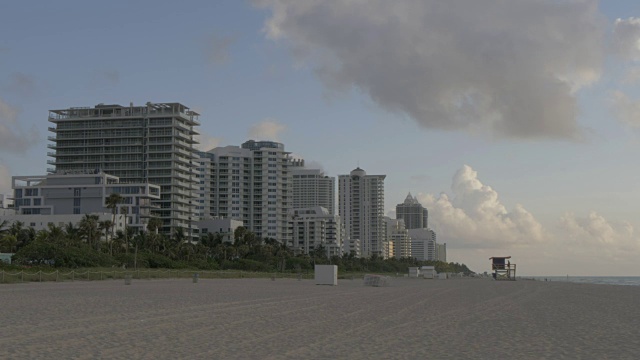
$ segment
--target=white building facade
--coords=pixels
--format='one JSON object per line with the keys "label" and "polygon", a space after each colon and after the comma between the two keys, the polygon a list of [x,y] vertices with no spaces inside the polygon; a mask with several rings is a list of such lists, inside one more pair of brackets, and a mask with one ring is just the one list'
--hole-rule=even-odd
{"label": "white building facade", "polygon": [[384,257],[384,244],[386,237],[384,218],[384,180],[387,175],[367,175],[365,171],[358,167],[348,175],[339,175],[339,213],[351,242],[358,239],[360,243],[360,257],[370,257],[374,254]]}
{"label": "white building facade", "polygon": [[197,113],[179,103],[149,103],[143,106],[99,105],[92,107],[73,108],[49,111],[49,121],[56,126],[48,129],[56,135],[48,137],[54,143],[47,146],[54,151],[47,154],[54,159],[47,162],[55,168],[47,169],[49,173],[63,174],[71,172],[91,172],[97,169],[120,178],[121,182],[146,183],[159,185],[161,192],[160,199],[153,200],[158,206],[156,214],[163,222],[162,232],[170,234],[180,228],[188,235],[192,235],[194,231],[195,213],[195,165],[196,153],[194,136],[199,125]]}
{"label": "white building facade", "polygon": [[410,258],[412,255],[411,239],[408,231],[405,227],[404,221],[385,217],[386,227],[386,233],[387,241],[394,245],[387,247],[393,251],[385,255],[385,258],[394,257],[398,259],[403,258]]}
{"label": "white building facade", "polygon": [[326,176],[322,170],[309,168],[305,167],[303,159],[297,159],[292,162],[291,172],[293,181],[293,209],[299,209],[319,206],[328,210],[330,215],[335,215],[335,178]]}
{"label": "white building facade", "polygon": [[222,241],[232,243],[234,242],[234,234],[236,229],[243,226],[243,222],[239,220],[231,219],[227,218],[223,219],[215,218],[201,218],[197,223],[200,233],[200,237],[205,236],[208,234],[218,234],[222,236]]}
{"label": "white building facade", "polygon": [[416,259],[422,261],[433,261],[437,260],[436,253],[436,233],[432,229],[426,228],[421,229],[409,229],[408,233],[411,239],[411,256]]}
{"label": "white building facade", "polygon": [[338,256],[343,256],[343,242],[345,238],[345,230],[342,224],[339,216],[330,214],[326,208],[317,206],[309,208],[293,209],[291,213],[291,225],[293,232],[292,241],[288,244],[296,254],[309,254],[319,247],[324,246],[327,257]]}
{"label": "white building facade", "polygon": [[228,218],[242,221],[244,226],[261,238],[272,238],[287,244],[291,239],[291,233],[289,229],[289,212],[292,208],[293,195],[290,167],[290,153],[286,152],[283,144],[269,141],[256,141],[250,140],[239,146],[230,146],[214,148],[198,159],[198,196],[197,204],[199,213],[205,217]]}
{"label": "white building facade", "polygon": [[[116,193],[122,196],[122,203],[117,206],[117,213],[123,215],[122,220],[126,218],[127,226],[135,228],[140,231],[146,230],[146,225],[157,205],[152,202],[160,199],[160,186],[146,183],[121,183],[118,177],[100,172],[92,174],[52,174],[41,176],[12,176],[12,186],[14,193],[14,202],[16,215],[27,216],[62,216],[75,215],[81,218],[83,214],[95,214],[112,213],[111,209],[107,208],[105,200],[111,194]],[[52,220],[40,220],[35,222],[61,222],[56,218]],[[24,221],[30,223],[35,221]]]}

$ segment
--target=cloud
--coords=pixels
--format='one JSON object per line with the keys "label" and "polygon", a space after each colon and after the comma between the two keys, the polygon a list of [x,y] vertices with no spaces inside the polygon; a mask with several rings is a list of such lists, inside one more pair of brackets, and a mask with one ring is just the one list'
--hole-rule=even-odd
{"label": "cloud", "polygon": [[573,252],[582,255],[588,255],[614,261],[635,261],[640,251],[640,240],[633,226],[627,222],[615,223],[609,221],[592,210],[587,217],[577,217],[572,213],[567,213],[560,219],[559,226],[561,233],[561,238],[568,242],[567,246],[571,248]]}
{"label": "cloud", "polygon": [[627,19],[622,19],[618,18],[614,23],[612,42],[611,46],[613,50],[613,52],[626,61],[640,61],[640,18],[631,17]]}
{"label": "cloud", "polygon": [[279,141],[279,135],[287,129],[285,125],[278,122],[276,120],[267,118],[261,122],[252,126],[248,132],[248,136],[250,139],[261,140],[266,140]]}
{"label": "cloud", "polygon": [[7,90],[12,93],[15,93],[23,97],[30,97],[34,95],[37,91],[37,87],[36,82],[33,77],[22,73],[17,72],[12,74],[10,78],[9,85],[7,86]]}
{"label": "cloud", "polygon": [[220,137],[213,137],[203,133],[199,134],[201,135],[196,136],[196,141],[200,142],[196,146],[196,148],[200,149],[202,151],[208,151],[214,148],[218,147],[222,144],[224,139]]}
{"label": "cloud", "polygon": [[23,153],[28,149],[38,143],[39,137],[37,130],[33,127],[28,131],[23,130],[17,120],[19,110],[0,99],[0,150],[7,152],[18,153]]}
{"label": "cloud", "polygon": [[627,95],[620,91],[614,91],[611,96],[610,101],[610,105],[614,113],[618,120],[627,125],[634,127],[640,127],[640,100],[634,100],[628,97]]}
{"label": "cloud", "polygon": [[229,49],[236,41],[236,36],[224,36],[216,34],[213,34],[206,39],[206,45],[205,49],[206,57],[209,62],[214,65],[221,65],[225,64],[229,61],[230,57],[230,53]]}
{"label": "cloud", "polygon": [[267,38],[287,43],[296,59],[310,64],[329,89],[359,89],[384,109],[409,116],[426,128],[466,131],[504,137],[527,138],[579,138],[583,134],[576,121],[578,113],[575,92],[599,79],[604,56],[604,38],[606,19],[599,13],[597,0],[565,1],[548,0],[534,1],[507,1],[485,0],[463,1],[418,0],[412,1],[363,0],[339,1],[256,0],[257,5],[269,8],[272,12],[264,27]]}
{"label": "cloud", "polygon": [[430,222],[437,234],[441,242],[446,242],[453,247],[494,248],[505,248],[538,244],[547,240],[548,234],[541,224],[522,205],[517,205],[510,211],[500,202],[497,192],[489,186],[485,185],[478,179],[477,174],[470,166],[465,165],[453,176],[452,189],[452,197],[443,193],[436,197],[430,194],[418,194],[417,198],[429,211]]}
{"label": "cloud", "polygon": [[[512,255],[523,275],[544,274],[622,275],[638,275],[637,259],[640,254],[640,238],[633,225],[624,221],[614,222],[592,210],[584,218],[571,213],[565,214],[547,229],[534,216],[520,204],[509,210],[501,203],[497,191],[480,181],[477,172],[465,164],[453,177],[451,196],[443,193],[438,196],[420,193],[416,197],[429,211],[429,225],[436,231],[438,243],[447,243],[450,261],[464,262],[476,271],[483,271],[489,267],[488,258],[492,256]],[[608,264],[606,269],[600,264]]]}

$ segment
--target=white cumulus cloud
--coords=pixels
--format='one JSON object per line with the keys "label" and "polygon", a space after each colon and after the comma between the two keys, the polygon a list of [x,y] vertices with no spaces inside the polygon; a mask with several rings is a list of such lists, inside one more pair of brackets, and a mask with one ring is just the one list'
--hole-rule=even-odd
{"label": "white cumulus cloud", "polygon": [[500,201],[497,192],[489,186],[485,185],[478,179],[477,174],[470,166],[465,165],[453,176],[452,191],[452,197],[444,193],[437,196],[419,193],[416,198],[429,210],[429,222],[438,235],[439,242],[444,242],[453,247],[494,248],[507,248],[541,243],[548,239],[548,235],[543,227],[522,205],[517,205],[509,211]]}
{"label": "white cumulus cloud", "polygon": [[438,196],[430,194],[418,194],[417,198],[429,211],[429,226],[436,231],[438,243],[447,243],[449,260],[466,263],[475,271],[488,270],[490,256],[513,256],[512,263],[516,262],[521,275],[549,275],[553,274],[592,275],[640,275],[640,267],[636,264],[640,253],[640,237],[632,224],[626,221],[612,221],[592,210],[586,217],[567,212],[550,227],[545,227],[527,210],[520,204],[509,210],[500,200],[497,190],[481,182],[476,171],[465,164],[453,177],[451,195],[443,193]]}
{"label": "white cumulus cloud", "polygon": [[608,220],[594,211],[591,211],[587,217],[578,217],[572,213],[567,213],[560,219],[559,226],[560,231],[559,238],[565,241],[567,247],[571,249],[574,254],[582,254],[596,256],[605,261],[630,261],[635,263],[640,252],[640,238],[631,224],[627,222],[613,222]]}
{"label": "white cumulus cloud", "polygon": [[273,119],[268,118],[256,124],[251,127],[248,133],[248,138],[256,140],[263,140],[280,141],[279,135],[284,132],[287,128],[285,125]]}
{"label": "white cumulus cloud", "polygon": [[255,0],[257,4],[272,10],[264,28],[267,38],[286,43],[298,61],[309,64],[330,89],[359,89],[385,110],[408,115],[425,127],[521,138],[542,137],[578,138],[582,135],[577,119],[576,91],[599,79],[603,63],[606,20],[599,11],[597,0],[563,1],[550,0],[530,1],[497,0],[408,0],[404,1],[370,0],[327,1],[323,0]]}

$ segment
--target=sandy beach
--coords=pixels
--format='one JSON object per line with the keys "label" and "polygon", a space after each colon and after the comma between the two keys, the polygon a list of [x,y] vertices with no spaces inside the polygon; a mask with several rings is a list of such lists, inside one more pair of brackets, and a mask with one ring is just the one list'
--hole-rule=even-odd
{"label": "sandy beach", "polygon": [[201,280],[195,285],[190,279],[168,280],[135,280],[128,287],[122,280],[82,282],[9,284],[0,286],[0,359],[387,359],[492,359],[589,358],[631,359],[640,357],[640,287],[611,286],[532,281],[502,282],[472,279],[428,280],[393,278],[390,287],[364,287],[362,280],[341,280],[336,287],[315,285],[312,280],[271,279],[239,279]]}

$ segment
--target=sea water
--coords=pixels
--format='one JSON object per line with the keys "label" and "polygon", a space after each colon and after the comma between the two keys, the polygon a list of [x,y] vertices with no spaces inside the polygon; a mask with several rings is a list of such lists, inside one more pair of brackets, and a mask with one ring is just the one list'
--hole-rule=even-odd
{"label": "sea water", "polygon": [[619,276],[614,277],[604,276],[572,276],[549,276],[543,277],[539,276],[531,277],[539,281],[556,281],[594,284],[617,285],[636,286],[640,286],[640,277],[636,276],[627,277]]}

